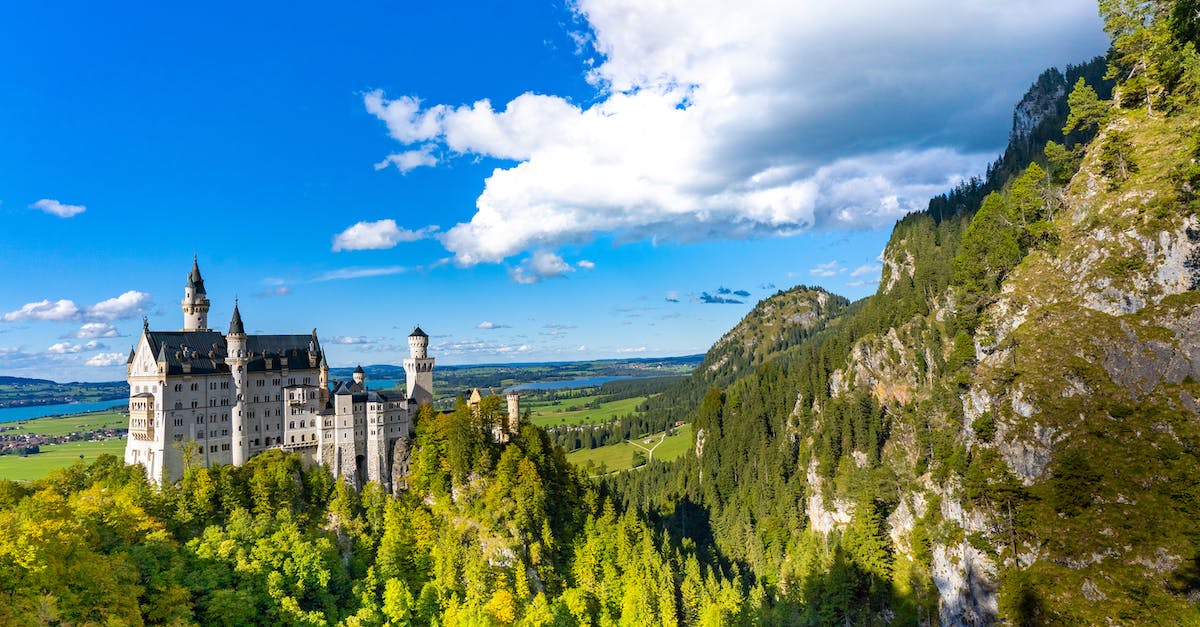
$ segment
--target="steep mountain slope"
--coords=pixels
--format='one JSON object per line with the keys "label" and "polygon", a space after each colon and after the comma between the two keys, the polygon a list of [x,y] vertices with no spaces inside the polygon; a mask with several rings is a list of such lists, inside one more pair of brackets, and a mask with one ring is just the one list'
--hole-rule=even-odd
{"label": "steep mountain slope", "polygon": [[[1146,90],[1139,66],[1123,65],[1122,30],[1109,72],[1120,79],[1111,105],[1104,100],[1113,86],[1100,79],[1103,61],[1042,76],[1019,106],[1009,148],[984,181],[972,181],[898,223],[884,255],[885,266],[878,294],[848,307],[783,354],[749,357],[738,378],[708,390],[696,413],[697,443],[692,458],[615,481],[619,492],[653,513],[672,535],[711,538],[715,559],[734,563],[771,591],[772,619],[780,622],[1093,624],[1153,619],[1177,624],[1200,621],[1200,401],[1200,237],[1195,190],[1200,189],[1200,112],[1194,104],[1200,77],[1195,49],[1188,41],[1164,39],[1156,53],[1160,85]],[[1120,28],[1159,30],[1158,13]],[[755,345],[746,326],[730,333],[743,346]]]}

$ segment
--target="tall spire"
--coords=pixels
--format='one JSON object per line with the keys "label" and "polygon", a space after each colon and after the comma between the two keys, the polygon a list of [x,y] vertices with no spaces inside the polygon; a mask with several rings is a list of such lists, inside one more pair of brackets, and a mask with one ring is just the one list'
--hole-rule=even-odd
{"label": "tall spire", "polygon": [[245,332],[243,323],[238,306],[237,300],[235,297],[235,305],[228,333],[228,335],[245,335]]}
{"label": "tall spire", "polygon": [[192,268],[188,276],[186,287],[192,287],[197,294],[206,294],[202,277],[198,265],[198,261],[196,256],[194,253]]}

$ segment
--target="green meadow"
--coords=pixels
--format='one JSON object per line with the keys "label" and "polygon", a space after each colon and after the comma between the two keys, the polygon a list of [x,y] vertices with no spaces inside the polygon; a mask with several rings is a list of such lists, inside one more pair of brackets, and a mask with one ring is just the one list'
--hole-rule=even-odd
{"label": "green meadow", "polygon": [[[593,449],[581,449],[567,454],[568,461],[595,474],[599,474],[601,465],[609,472],[629,470],[633,467],[634,453],[641,451],[644,455],[645,450],[625,441]],[[654,447],[653,457],[654,461],[671,461],[683,455],[692,445],[692,424],[686,424],[680,427],[668,430],[666,437],[655,447],[662,436],[662,432],[641,438],[637,442],[647,448]],[[645,440],[651,440],[651,444],[646,444]]]}
{"label": "green meadow", "polygon": [[73,442],[62,444],[42,446],[40,453],[23,457],[15,455],[0,455],[0,479],[28,481],[43,477],[53,470],[66,467],[80,460],[90,463],[102,454],[111,454],[119,457],[123,456],[126,442],[122,437],[96,442]]}

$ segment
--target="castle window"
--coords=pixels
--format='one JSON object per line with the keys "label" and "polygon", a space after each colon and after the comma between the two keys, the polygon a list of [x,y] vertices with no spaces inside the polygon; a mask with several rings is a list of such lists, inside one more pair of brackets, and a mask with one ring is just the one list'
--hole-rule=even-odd
{"label": "castle window", "polygon": [[193,391],[197,391],[198,389],[198,385],[197,383],[193,383],[192,385],[191,383],[190,389]]}
{"label": "castle window", "polygon": [[174,387],[174,391],[178,392],[182,391],[182,385],[180,384],[176,384]]}
{"label": "castle window", "polygon": [[178,442],[182,440],[182,434],[176,434],[174,435],[174,439],[177,443]]}
{"label": "castle window", "polygon": [[210,445],[210,452],[214,453],[217,452],[218,448],[216,445],[212,445],[211,447]]}
{"label": "castle window", "polygon": [[182,409],[183,407],[182,402],[178,402],[178,400],[175,404],[175,409]]}
{"label": "castle window", "polygon": [[193,400],[191,404],[192,408],[197,408],[198,404],[198,401]]}
{"label": "castle window", "polygon": [[273,379],[272,384],[274,386],[279,386],[280,384],[280,379]]}

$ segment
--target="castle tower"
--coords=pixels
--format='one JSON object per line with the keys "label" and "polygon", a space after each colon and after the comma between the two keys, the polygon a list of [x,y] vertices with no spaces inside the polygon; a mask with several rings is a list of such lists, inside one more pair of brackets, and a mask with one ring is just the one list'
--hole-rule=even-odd
{"label": "castle tower", "polygon": [[184,316],[184,324],[183,331],[208,331],[207,316],[210,306],[210,302],[207,296],[196,258],[194,257],[193,266],[187,278],[184,297],[181,302],[181,306]]}
{"label": "castle tower", "polygon": [[231,452],[232,465],[239,466],[246,461],[246,435],[243,431],[244,420],[242,416],[247,378],[247,366],[249,359],[247,351],[247,338],[236,300],[228,334],[226,335],[227,353],[226,362],[229,366],[235,390],[234,405],[231,409],[231,427],[232,431]]}
{"label": "castle tower", "polygon": [[519,394],[514,391],[509,391],[506,395],[508,415],[508,423],[507,428],[510,434],[516,434],[519,430],[520,413],[519,400]]}
{"label": "castle tower", "polygon": [[407,339],[410,349],[410,357],[402,362],[405,369],[408,398],[412,399],[418,404],[433,403],[433,375],[434,359],[428,357],[427,353],[429,336],[417,326]]}
{"label": "castle tower", "polygon": [[358,390],[365,390],[365,372],[359,364],[353,373],[353,380]]}

